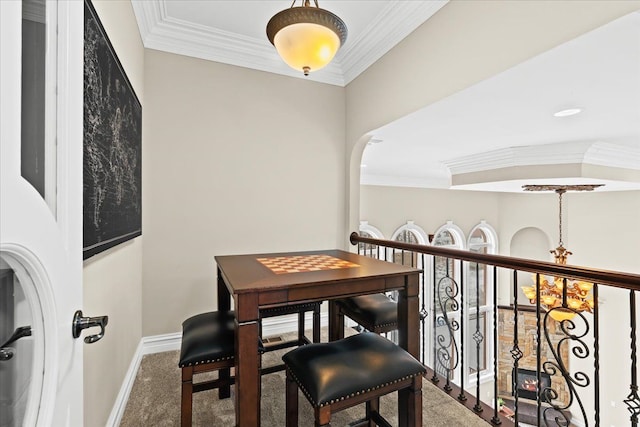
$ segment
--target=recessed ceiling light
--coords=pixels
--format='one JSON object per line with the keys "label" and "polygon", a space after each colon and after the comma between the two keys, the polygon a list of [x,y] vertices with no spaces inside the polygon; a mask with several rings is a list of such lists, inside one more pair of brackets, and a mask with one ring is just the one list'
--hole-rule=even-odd
{"label": "recessed ceiling light", "polygon": [[555,113],[554,112],[554,117],[565,117],[572,116],[578,114],[582,111],[580,108],[569,108],[571,109],[567,109],[559,111]]}
{"label": "recessed ceiling light", "polygon": [[361,164],[361,168],[365,168],[368,166],[365,164]]}

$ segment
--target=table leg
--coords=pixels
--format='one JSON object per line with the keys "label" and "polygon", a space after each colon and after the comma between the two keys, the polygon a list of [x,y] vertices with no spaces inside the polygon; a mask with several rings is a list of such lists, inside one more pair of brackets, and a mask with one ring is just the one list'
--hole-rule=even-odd
{"label": "table leg", "polygon": [[218,309],[220,311],[226,311],[230,310],[231,306],[231,296],[221,273],[220,269],[218,267],[217,274],[217,287]]}
{"label": "table leg", "polygon": [[260,371],[260,357],[258,349],[259,335],[258,306],[258,300],[256,295],[240,294],[236,300],[236,337],[235,341],[236,347],[235,359],[236,391],[236,425],[240,427],[260,427],[261,376]]}
{"label": "table leg", "polygon": [[[218,311],[229,311],[231,307],[231,296],[222,276],[220,269],[217,269],[217,297]],[[219,388],[218,393],[220,399],[229,398],[231,395],[231,385],[226,385]],[[219,379],[229,379],[231,375],[231,370],[228,368],[224,368],[219,371]]]}
{"label": "table leg", "polygon": [[[419,360],[419,344],[420,340],[419,331],[419,299],[418,295],[419,287],[419,276],[417,275],[409,275],[405,277],[405,288],[399,292],[398,298],[398,323],[399,345]],[[402,427],[416,426],[420,419],[422,412],[422,404],[421,393],[406,389],[398,392],[398,415],[399,425]]]}
{"label": "table leg", "polygon": [[258,323],[256,322],[237,324],[236,339],[236,423],[239,427],[260,427],[260,403],[261,399],[260,382],[261,377],[259,369],[258,340]]}

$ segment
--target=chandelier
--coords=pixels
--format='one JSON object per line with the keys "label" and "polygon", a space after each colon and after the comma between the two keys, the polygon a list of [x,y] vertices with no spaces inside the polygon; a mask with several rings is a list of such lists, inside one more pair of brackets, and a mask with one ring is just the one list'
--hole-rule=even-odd
{"label": "chandelier", "polygon": [[[581,281],[575,281],[560,277],[546,277],[533,273],[533,286],[523,286],[522,290],[531,303],[535,304],[537,295],[536,282],[539,281],[540,293],[540,305],[545,308],[551,317],[558,322],[571,319],[579,312],[592,312],[594,305],[594,301],[591,293],[592,283]],[[562,195],[570,190],[575,191],[592,191],[603,184],[595,185],[523,185],[524,191],[555,191],[559,197],[559,246],[550,251],[557,264],[565,265],[568,256],[573,254],[563,246],[562,229]]]}
{"label": "chandelier", "polygon": [[315,7],[311,6],[309,0],[302,0],[303,5],[299,7],[294,7],[296,0],[294,0],[290,8],[280,11],[269,20],[266,30],[269,41],[274,45],[278,53],[285,63],[294,69],[302,71],[306,77],[312,71],[316,71],[329,64],[340,47],[345,43],[347,35],[347,28],[344,22],[336,15],[326,10],[319,8],[318,1],[314,0]]}

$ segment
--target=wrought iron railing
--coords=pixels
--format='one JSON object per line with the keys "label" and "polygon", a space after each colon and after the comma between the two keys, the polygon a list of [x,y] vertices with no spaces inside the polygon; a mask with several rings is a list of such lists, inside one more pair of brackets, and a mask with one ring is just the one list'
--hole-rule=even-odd
{"label": "wrought iron railing", "polygon": [[[453,249],[363,237],[354,232],[350,237],[351,244],[358,245],[358,253],[392,262],[400,262],[422,269],[420,286],[421,358],[429,370],[427,377],[435,384],[484,419],[495,425],[519,425],[523,423],[545,426],[599,426],[601,413],[600,367],[600,330],[599,287],[623,288],[629,292],[629,344],[620,346],[620,351],[628,351],[631,372],[624,381],[630,392],[624,402],[629,412],[630,425],[637,426],[640,414],[640,398],[638,394],[635,294],[640,290],[640,275]],[[592,315],[570,307],[567,297],[567,283],[569,279],[593,283]],[[546,309],[541,301],[540,282],[545,275],[563,278],[562,307]],[[536,291],[535,304],[519,295],[518,272],[533,272]],[[583,369],[584,363],[572,370],[568,360],[591,360],[590,370]],[[498,292],[509,292],[510,304],[498,306]],[[482,401],[481,387],[493,388],[489,401]],[[565,320],[555,320],[550,314],[555,310],[564,310]],[[500,410],[499,400],[509,400],[508,408]],[[485,306],[481,312],[481,290],[484,286]]]}

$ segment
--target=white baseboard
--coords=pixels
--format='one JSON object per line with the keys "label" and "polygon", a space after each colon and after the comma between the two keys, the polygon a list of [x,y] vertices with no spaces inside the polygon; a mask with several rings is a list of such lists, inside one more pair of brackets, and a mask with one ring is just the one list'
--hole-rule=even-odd
{"label": "white baseboard", "polygon": [[137,373],[139,368],[142,357],[142,353],[143,339],[139,343],[133,356],[129,367],[126,373],[122,384],[113,406],[109,417],[106,423],[106,427],[118,427],[120,423],[125,410],[128,399]]}
{"label": "white baseboard", "polygon": [[179,332],[175,333],[151,336],[142,338],[142,355],[152,354],[169,351],[179,350],[181,345],[181,338],[182,334]]}
{"label": "white baseboard", "polygon": [[131,362],[113,406],[112,410],[106,424],[107,427],[118,427],[124,414],[127,402],[143,357],[145,355],[168,351],[179,350],[181,343],[181,333],[176,333],[144,337],[140,341],[132,358]]}
{"label": "white baseboard", "polygon": [[[143,356],[149,354],[153,354],[162,352],[179,350],[181,343],[181,332],[175,333],[143,337],[137,347],[114,404],[108,420],[105,427],[118,427],[120,423]],[[263,336],[269,336],[279,335],[297,330],[297,315],[291,315],[275,317],[263,320]],[[328,314],[325,312],[321,312],[321,327],[328,325]],[[312,313],[307,313],[305,320],[305,324],[309,329],[312,324]]]}

